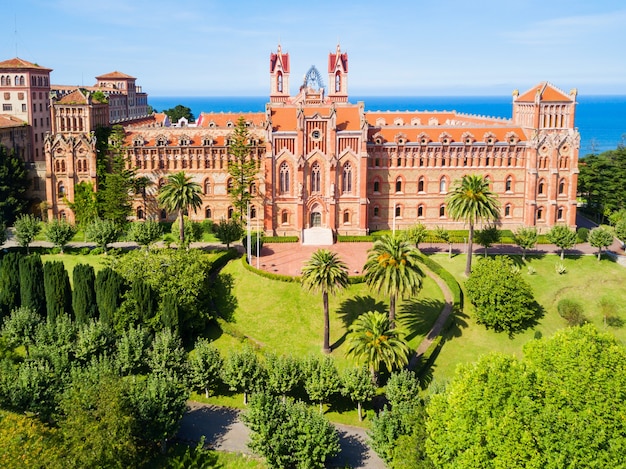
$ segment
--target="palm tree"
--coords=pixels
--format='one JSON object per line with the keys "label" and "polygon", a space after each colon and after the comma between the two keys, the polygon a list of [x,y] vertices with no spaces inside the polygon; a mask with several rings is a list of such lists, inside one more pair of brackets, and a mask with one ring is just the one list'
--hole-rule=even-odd
{"label": "palm tree", "polygon": [[168,177],[168,182],[160,188],[157,198],[160,204],[168,211],[178,211],[179,221],[179,234],[181,245],[184,245],[184,214],[190,207],[195,211],[201,206],[202,202],[200,197],[201,189],[200,185],[192,181],[191,177],[186,175],[183,170]]}
{"label": "palm tree", "polygon": [[489,183],[483,176],[477,175],[465,175],[461,180],[457,181],[454,188],[447,198],[447,209],[450,216],[455,220],[462,220],[469,225],[468,246],[467,260],[466,264],[465,275],[470,276],[472,256],[474,233],[474,226],[477,221],[495,221],[499,218],[500,208],[500,204],[496,196],[489,188]]}
{"label": "palm tree", "polygon": [[392,327],[388,317],[384,313],[369,311],[359,316],[350,327],[346,340],[348,345],[346,355],[354,359],[358,366],[362,364],[368,366],[374,382],[377,382],[377,375],[383,363],[389,371],[408,365],[409,348],[404,338],[403,331]]}
{"label": "palm tree", "polygon": [[368,257],[364,267],[365,280],[368,285],[377,291],[380,291],[390,296],[389,317],[390,326],[394,328],[395,320],[396,300],[398,295],[415,294],[421,288],[421,280],[424,275],[418,264],[419,260],[419,251],[401,236],[383,236],[375,241],[373,247],[368,252]]}
{"label": "palm tree", "polygon": [[346,264],[340,260],[337,254],[326,249],[319,249],[313,253],[311,257],[305,264],[302,270],[302,285],[309,290],[322,292],[324,315],[324,328],[323,349],[324,353],[330,353],[329,336],[329,314],[328,297],[329,293],[334,293],[348,285],[348,272]]}

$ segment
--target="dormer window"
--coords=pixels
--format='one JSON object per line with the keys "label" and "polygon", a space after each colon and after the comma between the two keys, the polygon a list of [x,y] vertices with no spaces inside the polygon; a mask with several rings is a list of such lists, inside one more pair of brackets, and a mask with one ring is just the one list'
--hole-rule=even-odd
{"label": "dormer window", "polygon": [[226,126],[229,128],[235,127],[234,126],[234,125],[232,121],[228,121]]}
{"label": "dormer window", "polygon": [[213,145],[213,141],[212,139],[208,137],[204,137],[202,140],[202,145],[205,146],[211,146]]}
{"label": "dormer window", "polygon": [[143,138],[138,137],[133,140],[133,145],[136,147],[142,146],[144,145],[144,141]]}
{"label": "dormer window", "polygon": [[383,142],[382,138],[381,137],[377,137],[375,138],[375,142],[377,145],[381,145]]}
{"label": "dormer window", "polygon": [[214,121],[210,121],[209,125],[207,126],[210,128],[215,128],[216,126],[216,125]]}
{"label": "dormer window", "polygon": [[168,142],[166,137],[162,136],[157,138],[156,146],[167,146],[167,144]]}
{"label": "dormer window", "polygon": [[182,146],[188,146],[191,144],[191,140],[186,136],[184,136],[180,138],[179,143]]}

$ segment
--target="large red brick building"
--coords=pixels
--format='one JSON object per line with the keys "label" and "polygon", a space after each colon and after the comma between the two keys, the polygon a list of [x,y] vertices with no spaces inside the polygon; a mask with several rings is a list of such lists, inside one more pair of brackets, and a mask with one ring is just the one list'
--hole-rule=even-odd
{"label": "large red brick building", "polygon": [[[567,93],[544,81],[524,93],[513,92],[511,120],[446,112],[366,112],[364,103],[350,103],[348,91],[348,55],[339,48],[329,54],[327,68],[328,89],[323,86],[323,79],[316,68],[312,66],[295,95],[290,94],[290,56],[279,48],[269,60],[270,94],[264,113],[202,113],[195,124],[172,125],[161,114],[127,123],[125,147],[129,166],[154,181],[145,200],[138,196],[134,203],[135,218],[173,219],[158,206],[154,195],[169,173],[184,170],[202,187],[203,208],[191,218],[219,220],[233,215],[232,203],[228,193],[229,136],[241,115],[246,121],[250,135],[251,157],[259,161],[259,175],[249,190],[254,194],[250,218],[269,234],[303,236],[308,228],[321,227],[338,234],[365,234],[372,230],[407,227],[420,222],[430,227],[462,228],[464,224],[447,218],[446,197],[455,181],[468,173],[487,176],[502,205],[500,227],[537,226],[541,232],[556,224],[575,225],[578,151],[580,136],[574,125],[576,90]],[[81,180],[95,180],[95,154],[90,136],[99,115],[106,115],[87,90],[68,92],[52,101],[52,131],[46,142],[50,215],[73,217],[62,201],[61,188],[71,201],[71,186]],[[62,128],[61,117],[80,112],[89,117],[82,128]]]}

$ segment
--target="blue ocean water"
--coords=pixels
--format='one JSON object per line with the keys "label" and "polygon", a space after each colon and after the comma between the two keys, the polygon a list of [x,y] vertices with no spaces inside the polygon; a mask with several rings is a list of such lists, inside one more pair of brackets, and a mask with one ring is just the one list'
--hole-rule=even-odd
{"label": "blue ocean water", "polygon": [[[598,153],[616,148],[619,143],[626,144],[626,95],[578,95],[575,122],[581,134],[580,156],[590,153]],[[364,101],[366,110],[415,111],[454,111],[485,116],[512,118],[512,97],[489,96],[350,96],[350,102]],[[196,118],[202,112],[263,112],[268,101],[268,96],[238,97],[165,97],[149,96],[149,104],[157,111],[168,109],[180,104],[190,108]]]}

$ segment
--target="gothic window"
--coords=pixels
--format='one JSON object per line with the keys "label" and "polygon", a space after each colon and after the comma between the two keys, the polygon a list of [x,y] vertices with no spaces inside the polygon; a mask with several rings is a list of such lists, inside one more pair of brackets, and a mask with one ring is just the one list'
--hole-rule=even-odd
{"label": "gothic window", "polygon": [[285,194],[289,193],[290,185],[290,173],[289,166],[285,161],[280,165],[279,174],[279,191],[281,194]]}
{"label": "gothic window", "polygon": [[373,217],[378,218],[379,216],[379,208],[378,206],[374,206],[373,209]]}
{"label": "gothic window", "polygon": [[441,217],[445,217],[445,205],[441,204],[439,210],[439,216]]}
{"label": "gothic window", "polygon": [[376,180],[373,183],[373,192],[375,193],[379,193],[380,191],[380,181]]}
{"label": "gothic window", "polygon": [[401,206],[396,204],[394,212],[395,213],[395,217],[401,217]]}
{"label": "gothic window", "polygon": [[424,216],[424,207],[423,205],[419,205],[417,209],[417,214],[418,218]]}
{"label": "gothic window", "polygon": [[511,215],[511,206],[512,205],[508,204],[505,206],[504,213],[505,217],[510,217]]}
{"label": "gothic window", "polygon": [[447,182],[445,177],[441,177],[439,187],[440,193],[444,193],[447,192]]}
{"label": "gothic window", "polygon": [[352,193],[352,169],[351,164],[348,162],[343,165],[342,184],[342,193]]}
{"label": "gothic window", "polygon": [[281,224],[288,224],[289,216],[288,212],[285,210],[283,210],[281,214]]}
{"label": "gothic window", "polygon": [[543,220],[544,216],[544,211],[543,207],[538,207],[537,210],[536,214],[537,220]]}
{"label": "gothic window", "polygon": [[232,218],[234,214],[234,208],[231,206],[227,209],[228,219],[232,219]]}
{"label": "gothic window", "polygon": [[424,192],[424,178],[422,177],[420,177],[418,181],[418,192]]}
{"label": "gothic window", "polygon": [[138,207],[137,210],[137,219],[144,219],[145,217],[145,215],[143,209],[140,207]]}
{"label": "gothic window", "polygon": [[257,187],[256,182],[252,182],[250,185],[249,191],[252,196],[257,195]]}
{"label": "gothic window", "polygon": [[231,178],[230,177],[227,181],[227,192],[229,193],[233,190],[234,186],[234,180]]}
{"label": "gothic window", "polygon": [[282,93],[283,91],[283,76],[281,72],[278,72],[277,79],[277,91]]}
{"label": "gothic window", "polygon": [[205,218],[207,219],[211,219],[212,217],[212,211],[210,207],[206,207],[205,210]]}
{"label": "gothic window", "polygon": [[65,186],[63,182],[59,182],[58,187],[58,198],[61,199],[66,196],[66,191]]}
{"label": "gothic window", "polygon": [[339,72],[338,71],[335,77],[335,92],[340,92],[341,90],[341,76]]}
{"label": "gothic window", "polygon": [[395,184],[395,191],[398,192],[402,192],[402,180],[401,178],[397,178]]}
{"label": "gothic window", "polygon": [[512,190],[512,177],[509,176],[506,180],[505,185],[505,191],[507,192],[511,192]]}
{"label": "gothic window", "polygon": [[257,210],[255,206],[253,204],[250,208],[250,218],[252,219],[256,219],[257,217]]}
{"label": "gothic window", "polygon": [[558,193],[559,195],[563,195],[565,192],[565,179],[561,179],[559,182],[558,189]]}
{"label": "gothic window", "polygon": [[543,179],[541,179],[538,184],[538,195],[544,195],[545,188],[545,184]]}
{"label": "gothic window", "polygon": [[317,193],[321,192],[321,173],[319,163],[315,162],[312,166],[311,171],[311,193]]}
{"label": "gothic window", "polygon": [[564,211],[563,207],[559,207],[557,210],[557,220],[563,220],[564,216]]}
{"label": "gothic window", "polygon": [[209,179],[205,179],[204,181],[204,185],[203,189],[204,195],[210,195],[211,193],[211,182]]}
{"label": "gothic window", "polygon": [[345,224],[349,224],[350,222],[350,215],[349,211],[345,211],[343,214],[343,223]]}

